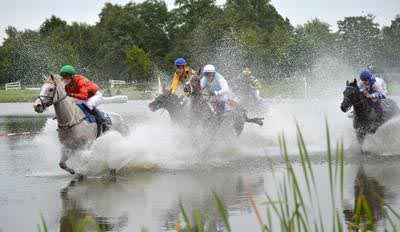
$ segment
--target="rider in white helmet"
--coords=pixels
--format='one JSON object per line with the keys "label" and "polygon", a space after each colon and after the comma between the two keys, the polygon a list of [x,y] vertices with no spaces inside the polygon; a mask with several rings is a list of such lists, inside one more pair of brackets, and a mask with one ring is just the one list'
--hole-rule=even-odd
{"label": "rider in white helmet", "polygon": [[204,88],[208,90],[210,94],[216,96],[216,112],[219,117],[224,113],[225,108],[225,104],[228,100],[229,98],[229,94],[230,90],[227,82],[223,76],[217,72],[214,66],[210,64],[207,64],[203,69],[203,75],[204,75],[200,82],[202,90]]}

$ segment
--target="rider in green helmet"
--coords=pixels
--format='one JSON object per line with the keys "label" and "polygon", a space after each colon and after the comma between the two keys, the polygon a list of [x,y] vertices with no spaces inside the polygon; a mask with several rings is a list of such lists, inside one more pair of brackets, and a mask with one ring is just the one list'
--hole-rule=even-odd
{"label": "rider in green helmet", "polygon": [[65,92],[66,90],[68,96],[75,98],[79,101],[83,103],[88,107],[90,111],[96,118],[96,119],[100,124],[102,128],[103,132],[108,130],[107,119],[103,115],[97,108],[97,106],[104,102],[103,96],[99,89],[97,85],[91,81],[87,81],[83,75],[77,74],[74,67],[70,65],[66,65],[61,68],[60,73],[62,77],[64,82],[66,83],[65,88]]}
{"label": "rider in green helmet", "polygon": [[69,65],[66,65],[62,67],[60,71],[60,75],[64,78],[65,77],[73,77],[76,73],[75,68],[73,66]]}

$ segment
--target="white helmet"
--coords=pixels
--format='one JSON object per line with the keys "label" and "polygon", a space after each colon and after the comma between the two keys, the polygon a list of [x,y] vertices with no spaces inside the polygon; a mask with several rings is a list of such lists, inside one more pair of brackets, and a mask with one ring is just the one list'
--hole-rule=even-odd
{"label": "white helmet", "polygon": [[203,69],[203,73],[215,73],[216,71],[214,66],[210,64],[206,65],[205,65]]}

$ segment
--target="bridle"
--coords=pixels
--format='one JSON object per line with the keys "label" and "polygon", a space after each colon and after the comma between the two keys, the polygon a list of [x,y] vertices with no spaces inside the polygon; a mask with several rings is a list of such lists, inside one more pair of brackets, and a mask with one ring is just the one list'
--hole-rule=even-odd
{"label": "bridle", "polygon": [[[358,102],[350,104],[350,105],[347,109],[347,110],[351,108],[351,104],[353,106],[355,106],[362,103],[362,100],[359,100]],[[359,91],[358,89],[352,86],[346,86],[346,89],[350,89],[354,90]],[[344,95],[344,100],[349,103],[351,103],[351,101],[349,97],[345,96]]]}
{"label": "bridle", "polygon": [[[59,94],[58,89],[56,83],[50,83],[53,84],[55,87],[52,96],[40,95],[37,97],[40,101],[42,106],[43,105],[46,108],[52,105],[60,102],[64,100],[67,96],[68,95],[66,95],[61,98],[59,98]],[[51,99],[45,103],[44,103],[42,98]],[[53,99],[54,99],[57,94],[57,97],[58,101],[54,102]]]}

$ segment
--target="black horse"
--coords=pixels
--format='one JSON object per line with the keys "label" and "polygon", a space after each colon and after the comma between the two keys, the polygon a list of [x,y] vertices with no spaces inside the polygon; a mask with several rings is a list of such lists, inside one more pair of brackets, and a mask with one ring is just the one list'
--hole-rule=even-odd
{"label": "black horse", "polygon": [[400,112],[400,110],[398,106],[393,100],[388,98],[379,100],[376,102],[369,101],[365,95],[360,90],[357,84],[356,78],[354,81],[350,83],[347,80],[346,87],[343,93],[344,97],[340,107],[343,112],[347,112],[353,105],[354,111],[353,126],[356,131],[357,137],[360,143],[362,142],[366,134],[374,134],[381,125]]}

